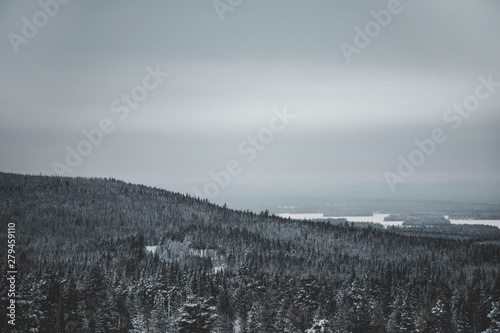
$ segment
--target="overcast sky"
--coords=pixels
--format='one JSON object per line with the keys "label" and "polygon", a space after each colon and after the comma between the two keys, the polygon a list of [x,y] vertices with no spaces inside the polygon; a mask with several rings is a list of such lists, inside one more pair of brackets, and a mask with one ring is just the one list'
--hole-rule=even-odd
{"label": "overcast sky", "polygon": [[[369,45],[360,48],[347,60],[340,45],[355,45],[356,27],[364,30],[367,23],[376,21],[371,13],[388,9],[388,1],[348,1],[246,0],[219,14],[211,1],[72,1],[49,9],[53,17],[40,13],[43,9],[37,1],[0,1],[0,170],[5,172],[54,174],[54,161],[66,166],[67,146],[73,149],[85,138],[81,131],[97,128],[103,119],[110,119],[114,130],[103,135],[103,140],[67,175],[108,177],[189,192],[211,181],[210,173],[225,169],[228,161],[237,161],[241,172],[231,177],[231,185],[290,190],[370,182],[384,184],[386,171],[398,175],[399,155],[407,158],[417,147],[414,141],[428,139],[435,128],[442,128],[448,138],[408,177],[403,177],[407,183],[475,180],[500,181],[500,86],[466,118],[453,121],[444,119],[447,110],[476,92],[480,76],[500,82],[500,3],[496,0],[473,1],[457,0],[402,1],[386,26],[373,33]],[[242,154],[237,147],[251,148],[248,138],[267,128],[278,110],[296,116],[248,162],[249,154]],[[128,115],[113,108],[113,102],[142,84],[149,72],[158,68],[169,75],[156,81],[149,77],[147,84],[156,86]],[[40,25],[35,36],[27,36],[31,31],[26,23]]]}

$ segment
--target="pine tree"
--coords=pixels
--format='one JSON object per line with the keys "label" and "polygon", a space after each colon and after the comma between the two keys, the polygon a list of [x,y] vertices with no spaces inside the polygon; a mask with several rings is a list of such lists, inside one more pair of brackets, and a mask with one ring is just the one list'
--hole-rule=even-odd
{"label": "pine tree", "polygon": [[333,331],[331,330],[329,321],[325,319],[321,319],[316,321],[315,322],[311,328],[306,330],[306,333],[333,333]]}
{"label": "pine tree", "polygon": [[276,314],[276,319],[274,323],[274,332],[293,333],[298,333],[300,332],[292,323],[290,310],[286,306],[284,298],[279,304],[279,308]]}
{"label": "pine tree", "polygon": [[399,328],[400,332],[414,332],[415,328],[415,324],[414,311],[411,306],[408,297],[406,297],[403,302],[401,310]]}
{"label": "pine tree", "polygon": [[453,293],[451,306],[452,316],[452,323],[454,332],[459,333],[467,333],[473,331],[472,327],[469,322],[468,317],[467,306],[466,301],[463,294],[461,290],[455,290]]}
{"label": "pine tree", "polygon": [[300,328],[301,330],[305,330],[311,324],[314,317],[314,314],[319,305],[318,299],[319,289],[315,277],[311,276],[307,276],[300,279],[300,283],[296,299],[295,298],[294,304],[295,308],[299,310],[297,314],[298,316]]}
{"label": "pine tree", "polygon": [[402,304],[401,297],[398,295],[394,301],[392,305],[392,310],[389,316],[389,318],[387,324],[387,332],[390,333],[398,333],[400,329],[401,315],[401,310]]}
{"label": "pine tree", "polygon": [[250,333],[261,333],[265,332],[265,327],[263,311],[262,305],[258,302],[254,302],[248,314],[247,319],[247,332]]}
{"label": "pine tree", "polygon": [[431,310],[432,320],[429,326],[431,333],[451,333],[451,329],[450,325],[448,321],[448,313],[446,304],[439,298]]}
{"label": "pine tree", "polygon": [[500,302],[493,302],[492,305],[492,310],[489,312],[488,317],[491,321],[491,323],[488,329],[482,332],[485,333],[499,333],[500,331]]}
{"label": "pine tree", "polygon": [[128,332],[131,333],[143,333],[148,331],[147,319],[142,312],[138,312],[137,314],[132,317],[132,326],[133,328]]}
{"label": "pine tree", "polygon": [[208,301],[200,297],[190,296],[180,311],[180,318],[178,322],[179,329],[179,333],[210,333],[211,328],[216,318],[215,311],[215,307],[209,305]]}
{"label": "pine tree", "polygon": [[158,293],[154,300],[154,304],[153,309],[151,313],[151,323],[152,329],[156,332],[166,332],[168,328],[169,324],[168,312],[165,305],[166,300],[162,293]]}

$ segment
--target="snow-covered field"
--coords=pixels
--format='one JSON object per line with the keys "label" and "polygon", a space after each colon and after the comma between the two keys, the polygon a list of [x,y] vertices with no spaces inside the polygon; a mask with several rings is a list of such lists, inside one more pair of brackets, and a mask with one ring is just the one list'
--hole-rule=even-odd
{"label": "snow-covered field", "polygon": [[146,251],[155,254],[156,250],[157,250],[157,246],[146,246]]}

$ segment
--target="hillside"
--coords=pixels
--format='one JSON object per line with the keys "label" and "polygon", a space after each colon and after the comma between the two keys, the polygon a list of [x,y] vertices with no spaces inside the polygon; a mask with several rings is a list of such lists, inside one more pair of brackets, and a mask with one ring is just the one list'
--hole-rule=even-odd
{"label": "hillside", "polygon": [[[234,210],[174,192],[108,179],[98,179],[34,176],[0,173],[0,215],[4,245],[9,223],[15,223],[17,268],[16,329],[20,332],[222,332],[320,332],[321,327],[332,332],[481,332],[495,325],[493,318],[500,300],[500,237],[496,234],[473,238],[370,228],[358,228],[348,225],[333,225],[327,222],[307,222],[282,219],[263,212],[259,214]],[[0,282],[2,309],[8,307],[8,280]],[[155,254],[146,251],[146,246],[157,246]],[[2,260],[0,269],[7,272],[7,260]],[[2,321],[1,332],[13,328]]]}

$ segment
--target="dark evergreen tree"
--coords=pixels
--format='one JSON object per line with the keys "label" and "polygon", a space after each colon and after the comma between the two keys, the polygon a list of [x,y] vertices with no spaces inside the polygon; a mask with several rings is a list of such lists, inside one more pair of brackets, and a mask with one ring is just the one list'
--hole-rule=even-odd
{"label": "dark evergreen tree", "polygon": [[179,329],[179,333],[209,333],[216,319],[215,307],[209,305],[207,300],[199,297],[191,296],[190,295],[180,311],[180,318],[178,322]]}

